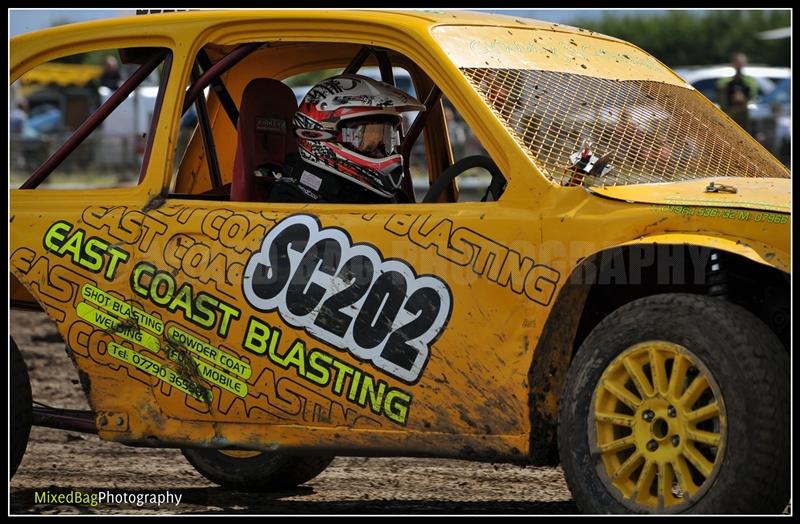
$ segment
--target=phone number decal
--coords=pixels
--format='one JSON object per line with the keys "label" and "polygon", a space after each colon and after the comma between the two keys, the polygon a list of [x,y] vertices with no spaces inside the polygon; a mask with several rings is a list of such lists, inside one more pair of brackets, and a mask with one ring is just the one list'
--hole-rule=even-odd
{"label": "phone number decal", "polygon": [[416,383],[428,360],[431,346],[444,330],[451,314],[452,302],[450,288],[440,279],[430,275],[417,276],[412,268],[402,260],[384,258],[375,247],[364,243],[353,244],[345,230],[334,227],[321,228],[317,219],[309,215],[294,215],[283,220],[267,233],[258,252],[253,254],[246,265],[243,277],[244,294],[251,307],[264,312],[277,310],[286,324],[303,329],[312,337],[349,352],[361,361],[369,361],[377,368],[407,383]]}
{"label": "phone number decal", "polygon": [[110,355],[117,359],[130,364],[150,375],[155,377],[162,381],[199,400],[206,402],[210,402],[212,397],[211,391],[206,389],[201,385],[193,382],[178,374],[171,369],[162,365],[157,361],[132,349],[120,345],[114,342],[110,342],[108,346],[108,351]]}

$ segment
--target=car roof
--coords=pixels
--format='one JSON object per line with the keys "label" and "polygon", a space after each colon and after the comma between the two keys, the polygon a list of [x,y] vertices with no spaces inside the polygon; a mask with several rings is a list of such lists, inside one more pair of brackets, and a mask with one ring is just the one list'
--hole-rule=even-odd
{"label": "car roof", "polygon": [[546,29],[552,31],[585,34],[622,42],[616,38],[566,25],[527,18],[487,13],[450,10],[361,10],[265,9],[208,10],[204,9],[157,13],[144,13],[133,16],[110,18],[66,24],[15,36],[12,40],[23,41],[29,38],[40,38],[48,33],[95,30],[128,26],[132,23],[154,26],[169,26],[177,21],[212,26],[231,22],[263,19],[292,18],[302,17],[312,21],[316,19],[323,20],[373,20],[405,27],[410,29],[422,26],[432,27],[438,25],[508,26],[517,28]]}
{"label": "car roof", "polygon": [[[432,35],[437,30],[436,42],[449,48],[441,50],[448,55],[464,55],[458,65],[483,58],[476,52],[464,53],[463,37],[466,26],[488,30],[496,40],[502,31],[513,35],[512,30],[536,30],[546,34],[548,40],[565,41],[574,37],[592,40],[598,45],[611,44],[624,47],[628,60],[643,60],[652,64],[650,68],[659,79],[678,80],[668,69],[662,71],[656,60],[634,45],[619,39],[570,26],[518,17],[461,11],[440,11],[312,10],[204,10],[147,14],[62,25],[13,37],[10,41],[10,70],[12,82],[29,68],[35,57],[47,52],[55,53],[50,42],[86,41],[89,36],[97,42],[108,38],[137,40],[146,35],[169,41],[178,30],[184,38],[196,38],[219,30],[225,32],[225,40],[214,42],[221,46],[238,45],[245,36],[258,34],[263,24],[299,23],[308,27],[310,32],[316,27],[330,28],[332,23],[355,28],[362,39],[369,37],[370,31],[385,33],[387,27],[393,28],[392,35]],[[515,41],[503,44],[503,52],[516,62],[524,62],[527,50]],[[565,59],[566,54],[560,54],[558,60],[552,61],[552,67],[568,68],[578,66]],[[243,31],[230,32],[226,29],[240,23]],[[642,55],[633,59],[628,56],[631,52]],[[286,41],[286,45],[291,45],[295,36]]]}

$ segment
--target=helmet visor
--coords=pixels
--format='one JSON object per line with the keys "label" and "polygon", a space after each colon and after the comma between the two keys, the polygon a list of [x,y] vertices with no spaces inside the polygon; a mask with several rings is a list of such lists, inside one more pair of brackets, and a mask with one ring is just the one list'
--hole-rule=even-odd
{"label": "helmet visor", "polygon": [[339,141],[342,145],[356,152],[372,158],[383,158],[396,153],[396,149],[399,144],[399,138],[398,129],[400,121],[399,115],[395,117],[387,115],[367,117],[360,119],[352,119],[341,122]]}

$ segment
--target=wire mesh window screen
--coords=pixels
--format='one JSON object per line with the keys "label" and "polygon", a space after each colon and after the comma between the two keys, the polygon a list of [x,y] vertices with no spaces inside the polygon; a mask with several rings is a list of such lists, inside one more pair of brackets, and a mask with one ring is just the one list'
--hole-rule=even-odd
{"label": "wire mesh window screen", "polygon": [[[487,100],[518,141],[529,153],[546,176],[563,185],[616,185],[686,180],[714,176],[768,177],[789,178],[788,172],[754,141],[728,126],[693,90],[651,81],[618,81],[558,72],[511,69],[466,68],[462,70],[473,85]],[[588,140],[595,155],[608,155],[613,169],[603,177],[577,175],[569,156],[581,150]]]}

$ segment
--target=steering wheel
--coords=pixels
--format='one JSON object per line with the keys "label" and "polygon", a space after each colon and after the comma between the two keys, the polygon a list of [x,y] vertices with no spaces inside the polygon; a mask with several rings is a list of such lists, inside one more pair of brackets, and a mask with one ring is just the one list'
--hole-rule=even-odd
{"label": "steering wheel", "polygon": [[506,180],[493,160],[487,156],[475,155],[460,159],[444,170],[431,186],[423,199],[423,203],[430,203],[435,201],[446,187],[458,176],[469,169],[478,167],[483,168],[491,174],[491,181],[481,201],[486,201],[490,194],[495,201],[499,198],[506,186]]}

